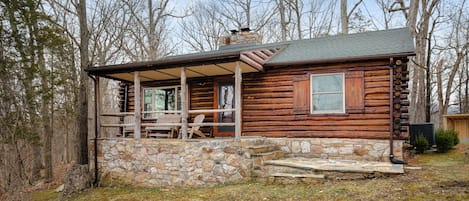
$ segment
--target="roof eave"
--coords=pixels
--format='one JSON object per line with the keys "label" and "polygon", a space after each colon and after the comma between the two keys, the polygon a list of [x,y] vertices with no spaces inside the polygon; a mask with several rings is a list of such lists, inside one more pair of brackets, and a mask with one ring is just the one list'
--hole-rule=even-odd
{"label": "roof eave", "polygon": [[331,59],[311,60],[307,60],[288,62],[284,62],[268,63],[264,64],[264,67],[281,67],[290,66],[305,65],[322,64],[335,63],[352,62],[368,60],[389,59],[387,58],[398,57],[402,57],[415,56],[415,52],[406,52],[402,53],[391,54],[379,55],[375,55],[363,56],[355,57],[337,58]]}
{"label": "roof eave", "polygon": [[103,75],[111,73],[125,73],[139,71],[143,71],[157,69],[165,69],[177,67],[183,67],[200,65],[217,63],[230,62],[239,60],[240,56],[240,51],[231,52],[219,53],[220,54],[186,56],[178,58],[179,57],[174,58],[143,62],[139,62],[123,64],[101,66],[89,68],[85,70],[90,74],[95,75]]}

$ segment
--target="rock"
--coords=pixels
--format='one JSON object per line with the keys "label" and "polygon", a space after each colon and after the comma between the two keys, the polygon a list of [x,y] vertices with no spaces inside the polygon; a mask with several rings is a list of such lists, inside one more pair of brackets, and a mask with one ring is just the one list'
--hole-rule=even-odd
{"label": "rock", "polygon": [[54,190],[56,192],[62,192],[64,189],[64,184],[61,185]]}
{"label": "rock", "polygon": [[224,171],[225,174],[232,175],[237,172],[237,168],[234,167],[229,165],[223,164],[222,167]]}
{"label": "rock", "polygon": [[212,153],[213,151],[213,149],[208,147],[203,147],[202,150],[203,153]]}
{"label": "rock", "polygon": [[310,153],[311,151],[310,147],[310,143],[306,141],[302,141],[304,142],[301,142],[301,152],[304,153]]}
{"label": "rock", "polygon": [[240,166],[240,162],[239,157],[234,156],[236,155],[231,154],[230,156],[229,154],[226,160],[229,165],[233,166],[238,167]]}
{"label": "rock", "polygon": [[221,165],[215,165],[213,168],[213,175],[218,176],[224,176],[224,174],[223,169]]}
{"label": "rock", "polygon": [[234,147],[226,147],[223,149],[224,153],[231,154],[233,154],[237,152],[237,149]]}
{"label": "rock", "polygon": [[301,146],[299,141],[293,141],[292,144],[292,152],[295,153],[300,153],[301,151]]}
{"label": "rock", "polygon": [[203,161],[203,170],[206,172],[211,172],[214,165],[212,161],[208,160],[204,160],[206,161]]}
{"label": "rock", "polygon": [[74,194],[82,191],[90,187],[91,187],[91,177],[88,169],[88,165],[86,163],[85,165],[73,164],[67,170],[64,179],[64,187],[62,195],[62,198],[65,198],[69,197]]}
{"label": "rock", "polygon": [[353,153],[356,155],[360,156],[364,156],[368,154],[368,150],[364,148],[359,147],[355,147],[353,150]]}
{"label": "rock", "polygon": [[215,161],[220,161],[224,159],[224,155],[226,155],[222,152],[214,152],[216,153],[212,153],[210,156],[211,159]]}
{"label": "rock", "polygon": [[323,150],[322,151],[322,146],[320,145],[311,145],[310,149],[311,151],[311,153],[318,154],[322,154]]}

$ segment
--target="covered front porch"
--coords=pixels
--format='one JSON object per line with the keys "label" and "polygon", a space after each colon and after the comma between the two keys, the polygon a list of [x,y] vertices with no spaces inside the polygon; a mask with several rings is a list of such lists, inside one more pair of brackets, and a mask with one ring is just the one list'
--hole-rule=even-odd
{"label": "covered front porch", "polygon": [[[124,103],[119,112],[102,112],[101,105],[96,104],[96,129],[97,137],[103,138],[120,136],[138,139],[145,137],[160,136],[152,134],[153,130],[159,132],[158,128],[171,133],[168,137],[178,137],[182,139],[187,139],[193,136],[193,131],[195,127],[209,128],[198,134],[199,137],[214,136],[212,132],[223,133],[217,136],[232,136],[238,141],[242,134],[242,73],[254,73],[263,71],[262,64],[277,52],[279,48],[251,51],[237,51],[229,50],[222,54],[198,54],[170,57],[166,59],[149,62],[144,62],[105,66],[88,69],[89,74],[95,76],[95,88],[99,89],[100,77],[119,81],[124,84],[125,88],[124,94],[121,98]],[[97,103],[101,102],[100,90],[94,90]],[[201,121],[196,122],[190,117],[197,117],[196,115],[208,117]],[[204,87],[207,79],[211,80],[212,88]],[[189,85],[189,81],[200,90],[195,92]],[[164,121],[167,117],[177,118],[177,121]],[[212,100],[199,94],[211,94]],[[203,100],[205,105],[197,107]],[[104,122],[104,118],[114,120]],[[128,91],[130,86],[134,93]],[[129,98],[132,104],[128,106]],[[113,128],[111,134],[108,128]]]}

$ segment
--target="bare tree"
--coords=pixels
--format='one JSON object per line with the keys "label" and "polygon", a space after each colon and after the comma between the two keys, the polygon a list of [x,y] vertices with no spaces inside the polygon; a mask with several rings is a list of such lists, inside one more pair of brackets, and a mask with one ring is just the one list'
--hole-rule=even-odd
{"label": "bare tree", "polygon": [[[410,0],[410,5],[407,9],[403,0],[396,1],[400,8],[391,8],[391,11],[401,11],[407,20],[407,24],[413,37],[415,38],[416,56],[412,61],[410,68],[411,74],[412,75],[410,104],[411,112],[410,111],[411,118],[411,122],[424,122],[425,118],[425,102],[426,98],[425,93],[425,68],[431,68],[426,66],[427,48],[427,40],[429,32],[429,26],[431,17],[434,11],[440,3],[440,0],[423,0],[420,6],[418,0]],[[419,20],[417,25],[417,19]],[[419,16],[419,11],[421,11]]]}
{"label": "bare tree", "polygon": [[192,10],[192,14],[186,18],[180,21],[179,25],[181,29],[180,37],[187,45],[188,43],[190,49],[194,51],[203,51],[214,50],[218,49],[218,38],[223,34],[229,31],[225,25],[227,23],[218,10],[220,9],[216,3],[203,4],[199,2]]}
{"label": "bare tree", "polygon": [[391,6],[394,1],[395,0],[376,0],[376,4],[377,3],[379,7],[382,12],[384,23],[384,29],[389,29],[391,25],[391,21],[393,17],[394,12],[389,12],[389,11],[391,8]]}
{"label": "bare tree", "polygon": [[347,11],[347,0],[341,0],[340,4],[341,16],[340,15],[341,23],[341,30],[343,34],[348,34],[349,30],[349,21],[355,9],[359,6],[362,1],[363,0],[360,0],[356,3],[354,5],[350,11]]}
{"label": "bare tree", "polygon": [[318,37],[324,35],[328,35],[332,32],[333,24],[335,16],[335,12],[336,2],[330,0],[328,4],[324,4],[323,1],[318,0],[314,0],[310,2],[310,9],[308,12],[308,30],[309,38],[313,38]]}
{"label": "bare tree", "polygon": [[[442,48],[441,47],[442,53],[440,54],[449,59],[446,63],[444,59],[441,59],[437,66],[437,70],[436,74],[437,78],[438,101],[439,111],[439,119],[441,119],[443,115],[447,113],[449,105],[450,105],[451,97],[457,89],[453,87],[456,76],[460,70],[464,65],[464,60],[468,57],[469,45],[467,37],[468,18],[467,13],[464,13],[464,8],[465,2],[464,0],[462,6],[458,5],[460,7],[455,9],[457,10],[449,16],[449,23],[452,29],[447,38],[447,46]],[[461,75],[459,78],[461,84]],[[447,76],[446,80],[443,78]],[[446,68],[442,67],[446,65]]]}
{"label": "bare tree", "polygon": [[169,21],[169,18],[178,17],[184,17],[171,14],[174,12],[169,7],[169,0],[158,0],[155,6],[153,0],[148,0],[145,4],[145,0],[139,0],[137,1],[125,1],[125,7],[130,13],[131,18],[129,22],[128,32],[125,36],[125,41],[122,48],[130,59],[131,61],[150,60],[154,60],[168,55],[174,53],[170,44],[169,43],[168,33],[169,29],[168,25]]}

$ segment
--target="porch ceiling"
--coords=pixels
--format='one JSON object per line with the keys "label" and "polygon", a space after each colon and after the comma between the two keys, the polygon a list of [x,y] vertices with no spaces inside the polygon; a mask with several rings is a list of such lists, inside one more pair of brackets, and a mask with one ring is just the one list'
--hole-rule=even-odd
{"label": "porch ceiling", "polygon": [[[190,66],[186,67],[186,77],[189,78],[201,77],[214,76],[234,74],[236,66],[236,61],[231,62],[212,64],[207,64],[194,66]],[[181,75],[181,67],[172,67],[174,68],[159,69],[140,71],[140,78],[142,82],[151,81],[155,81],[175,79],[179,79]],[[133,72],[125,72],[121,73],[108,73],[100,76],[123,81],[134,82],[134,76]],[[239,61],[239,64],[243,73],[259,72],[260,70],[249,65],[243,62]]]}

